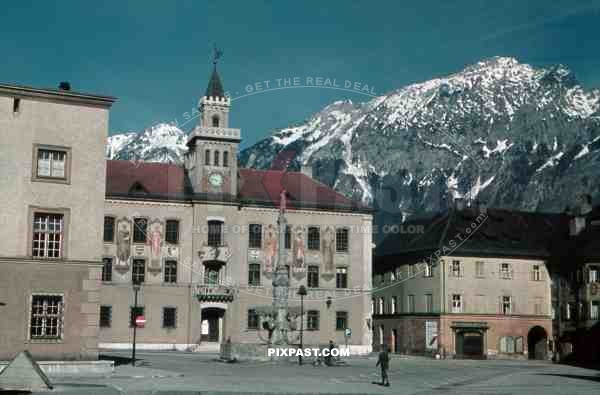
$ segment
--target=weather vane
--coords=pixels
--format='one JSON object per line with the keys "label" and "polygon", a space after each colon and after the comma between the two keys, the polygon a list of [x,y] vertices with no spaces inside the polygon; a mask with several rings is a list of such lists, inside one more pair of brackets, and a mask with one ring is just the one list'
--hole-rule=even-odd
{"label": "weather vane", "polygon": [[223,56],[223,51],[221,50],[214,44],[213,53],[213,63],[216,67],[216,63],[217,64],[219,59]]}

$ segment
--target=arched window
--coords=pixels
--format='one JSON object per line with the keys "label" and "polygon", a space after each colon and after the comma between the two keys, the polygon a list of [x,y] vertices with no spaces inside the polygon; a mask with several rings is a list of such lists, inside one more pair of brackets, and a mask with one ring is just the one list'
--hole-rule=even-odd
{"label": "arched window", "polygon": [[219,166],[219,151],[215,151],[214,154],[214,166]]}
{"label": "arched window", "polygon": [[210,165],[210,150],[206,149],[208,150],[205,150],[205,165]]}
{"label": "arched window", "polygon": [[223,154],[223,167],[228,167],[228,151],[224,151]]}
{"label": "arched window", "polygon": [[213,115],[212,118],[212,126],[215,127],[219,127],[219,116],[217,115]]}

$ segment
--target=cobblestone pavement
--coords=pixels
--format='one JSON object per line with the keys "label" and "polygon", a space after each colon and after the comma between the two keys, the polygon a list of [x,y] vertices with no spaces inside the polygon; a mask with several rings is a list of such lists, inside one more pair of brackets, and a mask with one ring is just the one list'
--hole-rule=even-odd
{"label": "cobblestone pavement", "polygon": [[[66,393],[107,394],[178,393],[224,394],[229,393],[282,393],[297,394],[319,393],[338,394],[349,393],[430,394],[562,394],[587,394],[600,393],[600,371],[533,361],[502,361],[438,360],[409,357],[393,357],[389,374],[392,387],[383,387],[372,383],[380,380],[375,367],[375,358],[359,357],[347,358],[344,366],[324,367],[315,367],[309,364],[301,366],[289,363],[255,362],[224,363],[215,361],[216,355],[169,352],[143,352],[138,354],[139,366],[120,365],[111,376],[99,378],[75,378],[58,380],[56,391]],[[123,356],[127,353],[114,353]]]}

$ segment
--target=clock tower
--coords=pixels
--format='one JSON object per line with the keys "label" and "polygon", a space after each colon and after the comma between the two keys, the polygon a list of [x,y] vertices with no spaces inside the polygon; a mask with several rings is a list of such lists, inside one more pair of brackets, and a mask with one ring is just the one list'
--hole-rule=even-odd
{"label": "clock tower", "polygon": [[229,128],[229,122],[230,99],[226,97],[220,77],[217,70],[217,61],[220,54],[218,51],[213,64],[213,70],[204,96],[200,98],[198,108],[200,112],[198,124],[190,134],[187,144],[189,149],[185,159],[185,165],[194,193],[212,193],[237,195],[237,156],[240,139],[240,129]]}

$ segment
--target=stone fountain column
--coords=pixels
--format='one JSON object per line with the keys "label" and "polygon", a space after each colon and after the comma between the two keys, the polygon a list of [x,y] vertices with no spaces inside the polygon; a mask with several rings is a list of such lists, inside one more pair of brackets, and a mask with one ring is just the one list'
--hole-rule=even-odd
{"label": "stone fountain column", "polygon": [[276,328],[273,334],[272,344],[283,344],[288,342],[288,333],[289,329],[288,314],[289,280],[289,274],[285,265],[286,261],[285,240],[285,233],[287,221],[285,217],[285,191],[282,191],[281,204],[278,219],[278,249],[276,267],[274,274],[272,283],[273,289],[273,309],[276,315]]}

